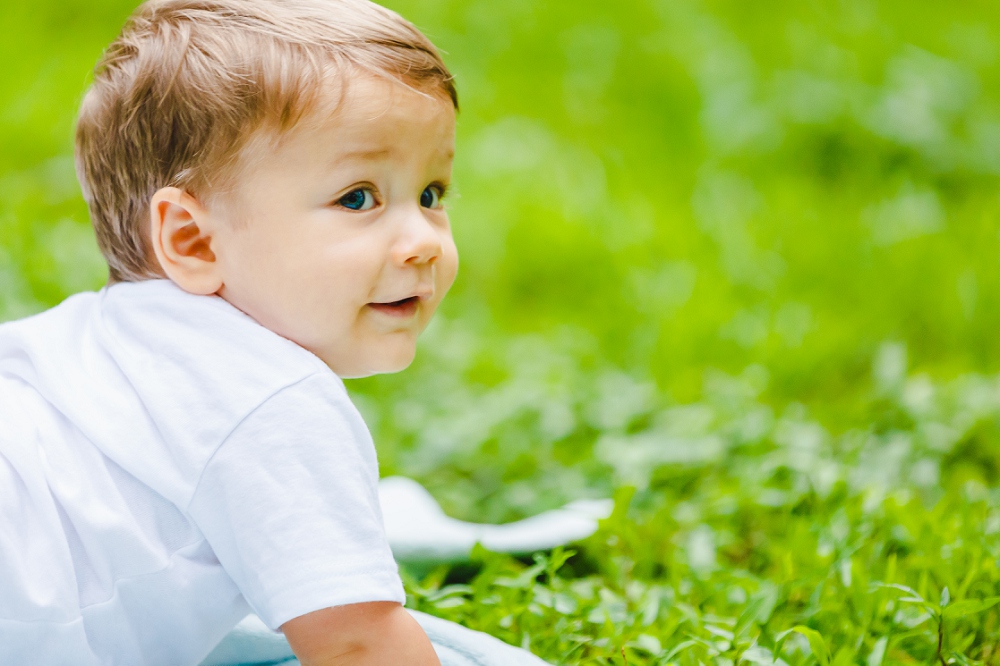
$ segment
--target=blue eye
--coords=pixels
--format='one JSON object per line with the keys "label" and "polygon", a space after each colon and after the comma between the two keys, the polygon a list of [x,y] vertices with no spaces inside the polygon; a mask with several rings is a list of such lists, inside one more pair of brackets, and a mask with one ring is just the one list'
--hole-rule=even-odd
{"label": "blue eye", "polygon": [[420,206],[431,209],[439,208],[442,194],[441,189],[436,186],[428,186],[422,193],[420,199]]}
{"label": "blue eye", "polygon": [[373,208],[375,204],[375,200],[371,190],[360,188],[347,193],[336,202],[341,206],[350,210],[359,211],[364,211]]}

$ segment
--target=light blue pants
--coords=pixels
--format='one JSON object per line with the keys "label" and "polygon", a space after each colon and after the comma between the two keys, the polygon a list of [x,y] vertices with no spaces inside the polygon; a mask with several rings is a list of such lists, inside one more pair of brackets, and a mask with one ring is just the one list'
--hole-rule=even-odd
{"label": "light blue pants", "polygon": [[[546,666],[546,662],[526,651],[509,645],[487,634],[471,630],[454,623],[416,611],[409,611],[428,635],[443,666]],[[282,634],[271,631],[255,616],[250,616],[243,621],[226,637],[201,666],[261,666],[268,665],[295,666],[299,664]]]}

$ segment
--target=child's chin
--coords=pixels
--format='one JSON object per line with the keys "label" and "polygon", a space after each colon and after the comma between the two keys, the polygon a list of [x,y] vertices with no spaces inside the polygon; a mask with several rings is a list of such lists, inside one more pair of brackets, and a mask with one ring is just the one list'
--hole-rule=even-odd
{"label": "child's chin", "polygon": [[400,372],[408,368],[412,363],[414,355],[410,354],[406,360],[401,360],[395,363],[386,363],[381,367],[376,368],[368,372],[366,376],[381,374],[390,374]]}
{"label": "child's chin", "polygon": [[409,367],[415,358],[415,347],[411,346],[409,348],[397,349],[386,349],[383,353],[371,356],[363,359],[357,358],[351,363],[340,369],[331,366],[335,373],[342,378],[347,379],[362,378],[382,374],[390,374],[402,371]]}

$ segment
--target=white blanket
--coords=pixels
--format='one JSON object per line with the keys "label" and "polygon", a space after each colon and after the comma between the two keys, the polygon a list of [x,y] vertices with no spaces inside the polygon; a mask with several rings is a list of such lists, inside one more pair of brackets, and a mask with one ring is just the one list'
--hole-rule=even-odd
{"label": "white blanket", "polygon": [[612,500],[578,500],[563,507],[519,521],[502,525],[493,525],[464,522],[447,516],[433,497],[416,481],[403,477],[387,477],[380,482],[378,490],[387,535],[393,554],[398,562],[454,562],[467,560],[473,547],[477,542],[494,552],[524,554],[550,549],[588,537],[597,529],[598,521],[609,516],[613,505]]}
{"label": "white blanket", "polygon": [[[427,634],[443,666],[544,666],[548,664],[527,651],[512,647],[493,637],[423,613],[410,611]],[[222,642],[201,666],[258,666],[278,664],[282,666],[298,666],[299,662],[295,658],[287,642],[281,633],[270,631],[257,616],[251,615],[244,619]]]}

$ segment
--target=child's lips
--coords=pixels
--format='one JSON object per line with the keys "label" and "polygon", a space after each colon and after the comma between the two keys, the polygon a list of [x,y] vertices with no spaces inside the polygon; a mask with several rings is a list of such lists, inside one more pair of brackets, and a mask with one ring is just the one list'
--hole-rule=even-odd
{"label": "child's lips", "polygon": [[396,301],[384,303],[369,303],[368,306],[377,311],[390,316],[401,318],[409,318],[415,315],[417,311],[421,300],[419,296],[413,296]]}

